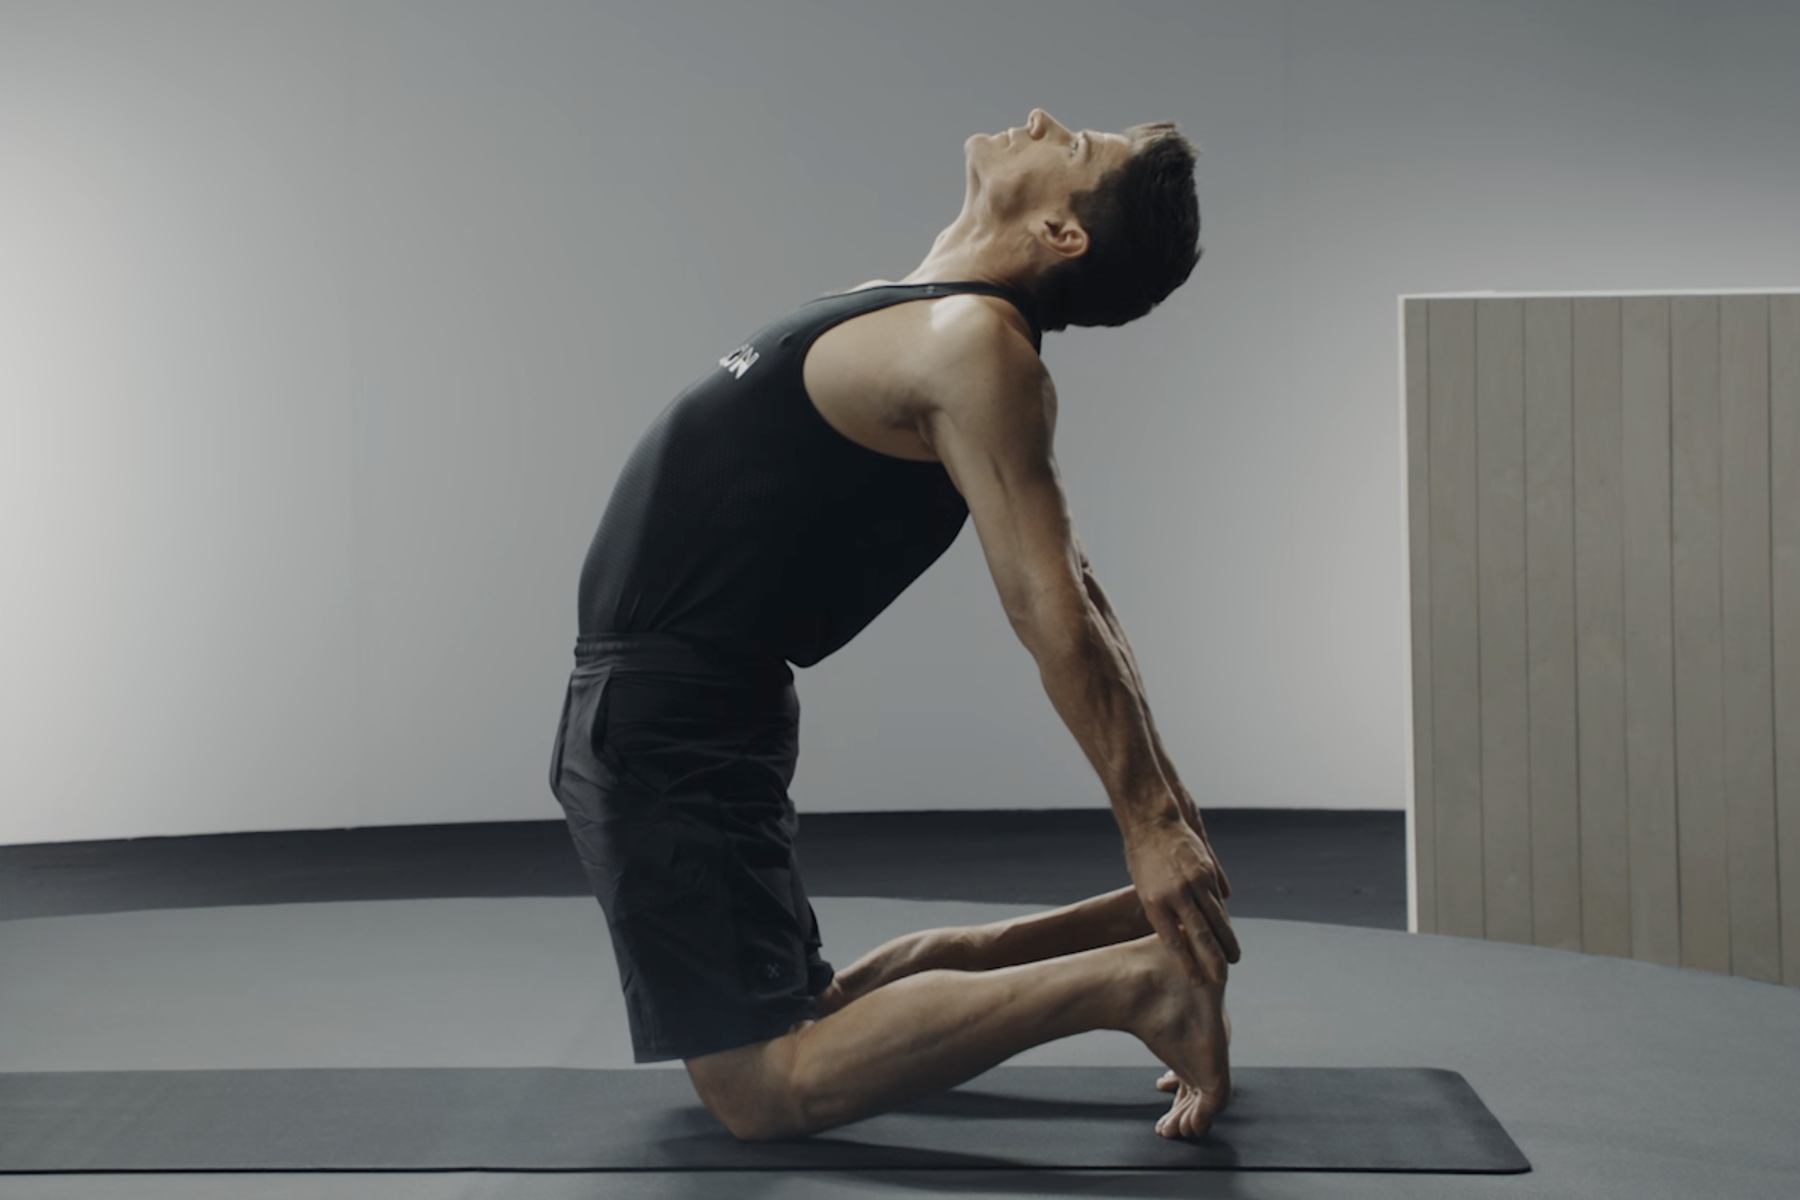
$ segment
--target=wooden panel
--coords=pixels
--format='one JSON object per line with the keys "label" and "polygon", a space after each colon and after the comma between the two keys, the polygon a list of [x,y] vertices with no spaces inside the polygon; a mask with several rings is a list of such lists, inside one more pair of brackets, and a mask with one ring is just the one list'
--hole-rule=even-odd
{"label": "wooden panel", "polygon": [[1527,944],[1532,942],[1529,739],[1526,604],[1523,302],[1515,298],[1476,302],[1476,378],[1478,489],[1478,622],[1480,647],[1481,797],[1485,935],[1488,939]]}
{"label": "wooden panel", "polygon": [[1524,314],[1526,478],[1526,532],[1528,591],[1530,785],[1533,939],[1538,945],[1573,951],[1581,950],[1580,842],[1577,763],[1572,392],[1572,303],[1563,297],[1525,300]]}
{"label": "wooden panel", "polygon": [[1730,960],[1723,718],[1723,653],[1720,520],[1719,305],[1717,297],[1678,296],[1671,299],[1672,568],[1676,694],[1676,766],[1681,891],[1682,965],[1729,974]]}
{"label": "wooden panel", "polygon": [[1473,300],[1431,300],[1428,321],[1431,527],[1430,532],[1433,773],[1438,933],[1468,937],[1483,937],[1478,627],[1477,622],[1477,451],[1475,397],[1475,317]]}
{"label": "wooden panel", "polygon": [[1403,313],[1409,537],[1412,711],[1413,730],[1412,863],[1417,932],[1437,932],[1432,772],[1430,550],[1430,510],[1428,303],[1421,300],[1406,300]]}
{"label": "wooden panel", "polygon": [[1404,309],[1413,704],[1412,835],[1419,930],[1619,955],[1800,986],[1800,295],[1409,300]]}
{"label": "wooden panel", "polygon": [[1626,732],[1631,882],[1632,954],[1636,959],[1668,965],[1680,964],[1680,918],[1674,744],[1675,698],[1671,593],[1670,472],[1670,305],[1667,296],[1623,299],[1623,420],[1624,452]]}
{"label": "wooden panel", "polygon": [[1800,295],[1771,297],[1771,512],[1774,693],[1780,876],[1783,983],[1800,987]]}
{"label": "wooden panel", "polygon": [[1583,948],[1586,952],[1622,956],[1630,955],[1629,824],[1625,790],[1623,640],[1623,560],[1622,305],[1618,298],[1577,298],[1573,304],[1574,474],[1575,478],[1578,743]]}
{"label": "wooden panel", "polygon": [[1731,973],[1764,981],[1779,981],[1780,973],[1774,785],[1773,695],[1770,593],[1770,448],[1768,296],[1725,296],[1720,301],[1721,478],[1725,766]]}

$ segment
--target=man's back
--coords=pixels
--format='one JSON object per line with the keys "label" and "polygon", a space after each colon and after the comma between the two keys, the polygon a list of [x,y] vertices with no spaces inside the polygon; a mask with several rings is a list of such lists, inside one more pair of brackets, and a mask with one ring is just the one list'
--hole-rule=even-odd
{"label": "man's back", "polygon": [[[858,317],[910,301],[963,293],[1008,296],[1007,290],[979,282],[876,286],[817,299],[763,329],[670,404],[642,438],[622,472],[583,566],[579,597],[580,633],[672,633],[703,642],[733,657],[782,659],[808,667],[844,645],[948,548],[968,517],[968,507],[940,463],[908,453],[897,428],[871,449],[882,421],[862,421],[840,398],[855,369],[808,369],[807,352],[821,336]],[[808,381],[822,390],[830,420],[808,394]],[[820,358],[828,366],[846,358],[840,353]]]}

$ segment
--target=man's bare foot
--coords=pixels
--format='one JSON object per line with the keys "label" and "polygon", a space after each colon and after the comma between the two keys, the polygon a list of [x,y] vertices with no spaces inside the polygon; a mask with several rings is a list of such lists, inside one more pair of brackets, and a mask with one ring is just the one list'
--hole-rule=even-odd
{"label": "man's bare foot", "polygon": [[[1158,1090],[1166,1092],[1176,1092],[1179,1084],[1178,1078],[1174,1070],[1168,1070],[1157,1081],[1156,1086]],[[1231,1040],[1231,1022],[1222,998],[1220,1005],[1227,1047],[1229,1047]]]}
{"label": "man's bare foot", "polygon": [[1169,1112],[1157,1124],[1157,1133],[1170,1138],[1198,1139],[1206,1133],[1215,1117],[1227,1107],[1232,1097],[1223,983],[1196,988],[1189,984],[1171,955],[1154,935],[1132,943],[1146,976],[1141,1002],[1128,1028],[1172,1069],[1176,1095]]}

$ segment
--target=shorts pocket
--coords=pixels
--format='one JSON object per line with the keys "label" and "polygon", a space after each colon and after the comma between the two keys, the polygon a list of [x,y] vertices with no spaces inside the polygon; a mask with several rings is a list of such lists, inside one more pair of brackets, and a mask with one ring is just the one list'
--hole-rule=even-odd
{"label": "shorts pocket", "polygon": [[550,776],[552,789],[561,799],[565,785],[565,775],[593,787],[607,787],[615,780],[617,772],[605,759],[604,751],[607,702],[611,672],[610,667],[578,668],[571,676],[552,760]]}

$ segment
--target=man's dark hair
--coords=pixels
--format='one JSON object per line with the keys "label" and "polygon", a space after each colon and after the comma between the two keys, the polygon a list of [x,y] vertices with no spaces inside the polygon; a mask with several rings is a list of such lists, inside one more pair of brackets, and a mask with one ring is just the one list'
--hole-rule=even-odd
{"label": "man's dark hair", "polygon": [[1188,279],[1202,252],[1198,242],[1200,218],[1193,175],[1199,149],[1169,122],[1134,125],[1124,132],[1134,145],[1131,160],[1091,189],[1071,196],[1071,206],[1090,238],[1084,255],[1054,266],[1036,285],[1033,295],[1044,330],[1059,330],[1071,326],[1119,326],[1146,314]]}

